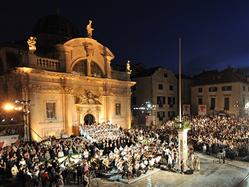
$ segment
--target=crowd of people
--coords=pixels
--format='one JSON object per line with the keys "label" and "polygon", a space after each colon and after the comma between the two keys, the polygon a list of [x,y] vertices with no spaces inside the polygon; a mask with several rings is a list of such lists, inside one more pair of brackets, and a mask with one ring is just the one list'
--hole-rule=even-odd
{"label": "crowd of people", "polygon": [[[166,133],[159,135],[151,130],[133,129],[125,130],[109,123],[94,124],[85,128],[88,133],[83,132],[83,136],[55,139],[57,138],[50,138],[39,143],[35,142],[23,142],[18,145],[14,145],[5,147],[0,150],[0,176],[5,177],[14,177],[24,186],[51,186],[54,184],[61,187],[65,183],[75,182],[87,185],[90,175],[98,177],[105,177],[111,180],[128,179],[139,176],[156,167],[180,172],[181,168],[178,161],[177,141],[174,137],[169,140]],[[97,132],[98,137],[88,139],[93,132]],[[108,129],[109,136],[104,135]],[[97,129],[99,131],[93,131]]]}
{"label": "crowd of people", "polygon": [[6,136],[19,134],[23,134],[23,126],[21,125],[13,125],[6,127],[6,125],[4,125],[0,127],[0,136]]}
{"label": "crowd of people", "polygon": [[[126,130],[110,123],[94,124],[81,127],[80,132],[81,136],[73,136],[65,138],[59,138],[51,137],[41,142],[21,142],[17,145],[7,146],[0,149],[0,175],[2,179],[11,177],[16,179],[23,186],[32,186],[36,187],[41,186],[64,186],[65,183],[78,183],[86,186],[92,177],[103,177],[112,180],[118,180],[134,178],[146,173],[155,168],[177,172],[184,172],[186,169],[178,154],[178,144],[177,133],[173,121],[169,121],[156,129],[137,129],[133,128]],[[248,119],[215,116],[217,117],[197,117],[190,119],[192,125],[188,135],[188,143],[193,145],[194,150],[201,151],[211,154],[217,154],[221,150],[226,152],[226,156],[230,158],[248,156],[249,148],[248,135],[249,132]],[[187,164],[189,170],[194,171],[200,170],[200,160],[191,148]]]}
{"label": "crowd of people", "polygon": [[80,128],[80,135],[83,136],[89,140],[93,142],[97,142],[102,141],[107,139],[109,140],[113,140],[124,137],[124,131],[121,131],[117,125],[115,123],[115,125],[109,122],[105,122],[100,125],[96,125],[96,123],[95,123],[91,125],[81,125]]}
{"label": "crowd of people", "polygon": [[[231,159],[240,158],[247,158],[248,160],[249,154],[249,118],[243,118],[232,116],[199,116],[188,119],[191,124],[191,128],[188,133],[188,143],[193,145],[195,151],[203,152],[209,154],[216,155],[222,152],[226,155],[224,156]],[[176,136],[177,132],[175,129],[173,121],[168,121],[160,128],[167,129],[167,133],[173,132]]]}
{"label": "crowd of people", "polygon": [[222,149],[225,153],[227,158],[233,159],[237,157],[243,158],[244,157],[249,156],[249,118],[242,118],[222,116],[204,117],[199,117],[192,118],[192,127],[189,133],[190,141],[193,143],[195,150],[205,152],[209,154],[218,154]]}

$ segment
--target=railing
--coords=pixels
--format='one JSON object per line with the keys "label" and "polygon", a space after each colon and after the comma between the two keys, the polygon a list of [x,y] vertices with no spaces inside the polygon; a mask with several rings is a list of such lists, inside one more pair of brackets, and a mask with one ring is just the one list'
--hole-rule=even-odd
{"label": "railing", "polygon": [[60,65],[58,60],[53,59],[45,58],[38,57],[36,60],[37,63],[36,64],[37,67],[40,68],[50,70],[57,70],[59,69],[59,65]]}
{"label": "railing", "polygon": [[35,130],[30,127],[31,131],[33,131],[42,141],[43,139]]}

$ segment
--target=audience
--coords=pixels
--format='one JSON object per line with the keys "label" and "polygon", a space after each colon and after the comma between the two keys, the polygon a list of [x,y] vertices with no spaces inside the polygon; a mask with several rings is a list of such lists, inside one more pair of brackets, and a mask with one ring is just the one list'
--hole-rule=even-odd
{"label": "audience", "polygon": [[[81,136],[62,138],[58,139],[51,137],[41,142],[21,142],[17,145],[7,146],[0,149],[0,175],[1,179],[13,177],[23,186],[63,186],[70,183],[78,183],[86,186],[89,182],[89,177],[104,177],[113,180],[130,179],[141,175],[154,168],[158,168],[178,172],[183,172],[183,164],[178,155],[178,146],[177,131],[174,127],[174,121],[169,121],[155,129],[133,129],[125,130],[109,122],[100,124],[85,125],[80,127],[80,132]],[[224,161],[225,157],[230,158],[244,157],[249,155],[249,144],[248,140],[249,132],[249,120],[244,118],[227,117],[213,116],[215,117],[198,116],[190,119],[191,128],[188,133],[188,143],[192,145],[194,150],[203,152],[209,154],[219,154],[220,158]],[[191,148],[187,165],[190,170],[196,171],[200,171],[200,162],[198,157]]]}

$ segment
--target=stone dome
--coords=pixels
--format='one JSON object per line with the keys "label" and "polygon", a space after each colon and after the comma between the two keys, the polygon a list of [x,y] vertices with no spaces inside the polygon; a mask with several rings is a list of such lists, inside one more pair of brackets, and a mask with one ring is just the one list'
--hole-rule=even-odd
{"label": "stone dome", "polygon": [[63,39],[68,39],[75,38],[80,36],[80,32],[79,31],[69,20],[62,16],[58,15],[51,15],[40,18],[37,22],[33,30],[33,35],[48,35],[53,36],[60,37]]}

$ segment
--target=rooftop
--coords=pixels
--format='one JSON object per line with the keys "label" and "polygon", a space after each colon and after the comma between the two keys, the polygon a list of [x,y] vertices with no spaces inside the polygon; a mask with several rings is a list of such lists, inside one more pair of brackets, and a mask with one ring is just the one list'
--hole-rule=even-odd
{"label": "rooftop", "polygon": [[233,68],[229,67],[221,71],[214,70],[208,71],[204,71],[198,75],[194,76],[195,81],[195,85],[203,85],[223,83],[234,82],[243,82],[249,84],[249,83],[247,80],[246,76],[242,75],[238,70],[238,69]]}

